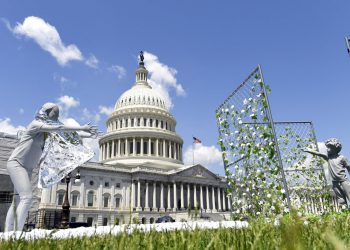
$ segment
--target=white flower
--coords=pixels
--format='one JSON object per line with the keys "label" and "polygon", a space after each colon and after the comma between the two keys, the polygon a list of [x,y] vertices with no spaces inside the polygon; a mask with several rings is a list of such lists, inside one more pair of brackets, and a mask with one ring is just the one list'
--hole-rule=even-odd
{"label": "white flower", "polygon": [[271,210],[274,211],[275,209],[275,207],[273,206],[271,206]]}
{"label": "white flower", "polygon": [[243,108],[241,111],[241,113],[245,113],[246,112]]}
{"label": "white flower", "polygon": [[267,198],[271,198],[271,194],[267,194]]}
{"label": "white flower", "polygon": [[241,154],[242,159],[245,155],[246,154]]}
{"label": "white flower", "polygon": [[276,219],[275,218],[274,225],[275,226],[279,226],[280,224],[280,220]]}
{"label": "white flower", "polygon": [[258,205],[259,203],[259,205],[263,205],[264,202],[263,201],[259,201]]}
{"label": "white flower", "polygon": [[272,146],[273,144],[273,142],[269,142],[269,146]]}
{"label": "white flower", "polygon": [[238,134],[240,132],[236,130],[235,133],[236,134]]}
{"label": "white flower", "polygon": [[285,213],[288,213],[289,211],[288,207],[287,209],[286,207],[284,210]]}
{"label": "white flower", "polygon": [[252,110],[253,113],[256,113],[257,111],[254,107]]}
{"label": "white flower", "polygon": [[302,213],[301,212],[297,212],[297,216],[301,217],[302,215]]}
{"label": "white flower", "polygon": [[248,100],[251,102],[253,99],[250,97]]}
{"label": "white flower", "polygon": [[285,189],[282,189],[281,192],[282,194],[286,193]]}
{"label": "white flower", "polygon": [[245,105],[248,103],[247,99],[244,99],[243,102],[244,106]]}
{"label": "white flower", "polygon": [[238,120],[240,121],[237,123],[242,124],[242,120]]}
{"label": "white flower", "polygon": [[307,221],[303,221],[305,222],[303,223],[305,226],[309,225],[309,221],[305,220]]}
{"label": "white flower", "polygon": [[229,109],[225,109],[225,112],[229,112]]}
{"label": "white flower", "polygon": [[256,215],[260,215],[262,213],[258,212],[257,211]]}
{"label": "white flower", "polygon": [[234,109],[234,105],[230,105],[232,106],[229,108]]}

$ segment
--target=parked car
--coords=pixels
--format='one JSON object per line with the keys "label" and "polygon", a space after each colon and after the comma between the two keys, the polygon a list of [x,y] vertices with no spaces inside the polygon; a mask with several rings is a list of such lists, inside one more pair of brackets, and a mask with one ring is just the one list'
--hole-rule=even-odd
{"label": "parked car", "polygon": [[175,218],[174,220],[171,216],[163,216],[159,218],[156,220],[156,223],[162,223],[171,222],[175,222]]}

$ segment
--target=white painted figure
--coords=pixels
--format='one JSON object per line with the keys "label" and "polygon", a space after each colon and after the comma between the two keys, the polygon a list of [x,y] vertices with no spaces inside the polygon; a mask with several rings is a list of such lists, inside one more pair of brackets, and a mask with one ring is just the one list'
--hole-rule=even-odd
{"label": "white painted figure", "polygon": [[[58,120],[59,114],[59,109],[57,105],[53,103],[45,103],[37,113],[34,120],[30,123],[26,130],[21,135],[19,143],[12,153],[7,164],[7,169],[14,186],[17,200],[19,194],[19,202],[13,202],[8,211],[5,226],[5,231],[22,230],[26,219],[27,213],[31,205],[33,196],[30,179],[33,169],[40,164],[41,183],[49,185],[60,180],[57,178],[44,182],[42,180],[47,174],[43,173],[50,163],[54,164],[50,158],[51,151],[56,150],[53,154],[58,154],[59,157],[65,154],[71,148],[70,145],[79,145],[80,137],[75,131],[83,131],[88,133],[85,137],[97,136],[97,127],[88,124],[83,126],[71,126],[65,125]],[[88,152],[84,157],[79,156],[79,160],[84,162],[92,158],[93,154]],[[77,165],[65,167],[65,173],[74,169]],[[61,148],[58,153],[56,146],[60,143],[65,146],[66,150]],[[68,157],[74,160],[74,152]],[[53,160],[60,161],[60,157]]]}
{"label": "white painted figure", "polygon": [[339,154],[342,148],[342,146],[339,140],[335,138],[331,138],[326,141],[325,145],[327,149],[327,154],[312,150],[308,149],[304,149],[303,151],[316,155],[321,157],[328,162],[329,174],[331,178],[332,184],[333,189],[339,204],[346,205],[350,200],[350,183],[347,177],[346,171],[350,172],[350,166],[348,160],[344,156]]}

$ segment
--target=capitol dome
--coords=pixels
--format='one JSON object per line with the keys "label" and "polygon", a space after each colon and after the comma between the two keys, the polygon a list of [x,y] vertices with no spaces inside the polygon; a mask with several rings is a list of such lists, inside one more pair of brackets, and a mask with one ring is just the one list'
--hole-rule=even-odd
{"label": "capitol dome", "polygon": [[147,80],[148,72],[143,63],[143,56],[141,53],[141,60],[136,71],[136,81],[133,86],[119,97],[115,105],[114,110],[109,117],[106,123],[108,132],[99,139],[100,151],[100,162],[110,164],[120,163],[132,167],[139,165],[151,165],[158,168],[169,169],[178,168],[183,166],[182,153],[183,140],[175,131],[176,121],[170,112],[163,97],[149,85]]}

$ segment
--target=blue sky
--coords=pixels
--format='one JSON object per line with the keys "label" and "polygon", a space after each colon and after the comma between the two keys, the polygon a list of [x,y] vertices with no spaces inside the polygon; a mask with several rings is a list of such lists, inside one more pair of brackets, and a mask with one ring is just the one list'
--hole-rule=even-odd
{"label": "blue sky", "polygon": [[[35,111],[46,101],[61,102],[67,118],[72,117],[81,124],[91,120],[99,125],[100,130],[105,131],[106,110],[114,105],[118,97],[134,83],[138,51],[144,50],[159,58],[153,62],[163,67],[165,73],[158,76],[165,81],[162,86],[171,99],[173,105],[172,112],[178,121],[177,132],[183,137],[185,150],[192,144],[192,134],[203,141],[201,153],[207,153],[212,157],[203,161],[214,172],[224,174],[221,162],[215,149],[218,135],[214,111],[219,105],[257,65],[261,64],[266,82],[272,89],[270,99],[274,121],[313,121],[319,142],[331,137],[339,137],[343,143],[343,154],[350,157],[350,146],[348,97],[349,93],[350,59],[346,51],[344,37],[350,34],[349,13],[350,1],[333,1],[282,1],[265,1],[70,1],[0,1],[0,85],[0,129],[10,129],[27,125],[32,119]],[[24,20],[32,15],[57,30],[64,49],[72,45],[66,54],[53,55],[44,49],[45,45],[27,35],[29,27],[23,28]],[[172,81],[166,82],[167,73],[173,77]],[[184,92],[175,91],[181,85]],[[81,53],[73,54],[75,48]]]}

